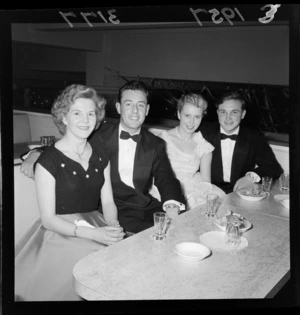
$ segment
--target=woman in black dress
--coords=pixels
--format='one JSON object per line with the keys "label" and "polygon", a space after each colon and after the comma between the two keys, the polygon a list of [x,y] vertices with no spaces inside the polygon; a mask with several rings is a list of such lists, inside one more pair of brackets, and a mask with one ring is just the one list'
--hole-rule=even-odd
{"label": "woman in black dress", "polygon": [[[52,146],[46,149],[37,160],[35,170],[35,181],[40,214],[40,218],[32,227],[29,239],[15,257],[15,300],[41,301],[64,300],[80,300],[72,285],[72,270],[75,264],[83,257],[123,239],[124,233],[118,222],[117,211],[113,198],[110,175],[109,151],[105,146],[93,148],[87,140],[90,135],[100,124],[104,116],[106,100],[100,97],[94,89],[81,85],[71,85],[64,90],[54,103],[52,109],[53,120],[63,136]],[[103,215],[99,210],[99,205],[102,209]]]}

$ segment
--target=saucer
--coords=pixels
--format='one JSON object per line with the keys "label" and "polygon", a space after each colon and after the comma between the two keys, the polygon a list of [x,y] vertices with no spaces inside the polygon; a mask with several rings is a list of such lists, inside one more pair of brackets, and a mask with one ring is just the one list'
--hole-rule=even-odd
{"label": "saucer", "polygon": [[200,261],[207,257],[211,252],[211,250],[207,247],[199,243],[193,242],[182,242],[175,245],[174,250],[175,253],[185,259],[191,261]]}
{"label": "saucer", "polygon": [[289,194],[279,194],[274,196],[274,199],[278,201],[287,209],[291,208],[290,207],[290,199]]}
{"label": "saucer", "polygon": [[199,238],[201,243],[210,248],[214,250],[221,251],[235,251],[240,250],[248,246],[248,241],[245,237],[241,237],[241,241],[239,245],[235,247],[230,244],[229,245],[226,241],[225,234],[224,232],[216,231],[211,231],[201,235]]}

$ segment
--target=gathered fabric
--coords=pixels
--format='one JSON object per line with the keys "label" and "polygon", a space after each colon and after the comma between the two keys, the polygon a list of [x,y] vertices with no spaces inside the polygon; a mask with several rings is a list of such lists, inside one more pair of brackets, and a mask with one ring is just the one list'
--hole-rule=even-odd
{"label": "gathered fabric", "polygon": [[[206,203],[206,198],[207,194],[217,194],[220,198],[225,195],[224,191],[215,185],[203,181],[201,177],[201,169],[199,172],[200,161],[203,156],[214,150],[213,146],[203,138],[201,132],[196,132],[192,140],[196,142],[195,149],[190,153],[184,152],[177,147],[169,136],[167,131],[163,131],[159,136],[165,140],[167,144],[167,152],[173,170],[177,178],[180,182],[183,191],[187,201],[187,209],[191,209],[202,204]],[[150,190],[150,194],[154,197],[160,200],[160,195],[157,188],[154,184]]]}
{"label": "gathered fabric", "polygon": [[[66,236],[44,228],[40,219],[38,219],[31,228],[30,230],[19,243],[22,244],[22,248],[17,248],[15,255],[15,300],[20,301],[62,301],[81,300],[80,296],[78,296],[73,286],[73,277],[72,272],[73,268],[78,261],[85,256],[93,252],[104,249],[107,246],[89,239]],[[73,223],[76,220],[83,220],[96,227],[102,227],[106,225],[102,214],[97,210],[91,212],[59,215],[61,217]]]}

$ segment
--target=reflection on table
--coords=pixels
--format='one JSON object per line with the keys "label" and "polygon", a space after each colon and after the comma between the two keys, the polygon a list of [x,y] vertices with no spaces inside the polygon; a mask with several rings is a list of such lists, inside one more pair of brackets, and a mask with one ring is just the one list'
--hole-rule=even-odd
{"label": "reflection on table", "polygon": [[186,260],[174,252],[174,247],[181,242],[200,242],[200,236],[207,232],[222,230],[205,216],[206,205],[195,208],[180,215],[177,220],[173,220],[168,230],[166,239],[162,241],[152,240],[153,228],[148,229],[100,251],[94,253],[80,260],[73,269],[74,285],[77,292],[81,297],[87,300],[137,300],[180,299],[235,299],[264,298],[273,297],[282,287],[290,277],[290,262],[289,221],[288,210],[284,208],[282,204],[274,200],[274,195],[280,192],[275,184],[270,196],[259,202],[251,202],[243,200],[234,193],[227,195],[217,211],[219,216],[225,215],[228,210],[240,214],[252,223],[252,227],[242,235],[249,242],[246,247],[237,251],[230,251],[211,248],[211,254],[203,260],[194,262]]}

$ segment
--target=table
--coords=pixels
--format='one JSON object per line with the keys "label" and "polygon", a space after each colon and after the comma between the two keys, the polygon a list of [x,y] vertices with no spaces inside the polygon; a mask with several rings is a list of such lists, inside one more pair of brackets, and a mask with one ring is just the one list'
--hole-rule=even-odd
{"label": "table", "polygon": [[250,211],[255,211],[269,215],[287,219],[289,220],[289,209],[286,208],[273,196],[282,194],[279,187],[279,182],[277,179],[273,185],[269,196],[261,201],[257,202],[247,201],[241,198],[234,192],[226,195],[222,203],[225,204],[236,206],[236,207],[246,209]]}
{"label": "table", "polygon": [[[195,208],[180,215],[177,220],[173,220],[164,241],[152,240],[153,227],[132,236],[104,249],[86,256],[75,265],[73,271],[75,289],[82,298],[88,300],[157,300],[180,299],[237,299],[266,298],[273,297],[282,287],[290,277],[290,263],[289,220],[287,215],[282,213],[282,205],[272,200],[272,196],[267,200],[250,203],[237,199],[236,193],[232,193],[225,198],[218,211],[220,215],[228,209],[239,213],[252,223],[253,227],[242,235],[249,241],[247,247],[235,253],[213,250],[210,256],[199,262],[193,262],[185,260],[174,253],[173,248],[177,243],[185,241],[199,242],[199,235],[209,231],[221,231],[218,227],[205,216],[205,205]],[[273,210],[267,207],[272,204]]]}

